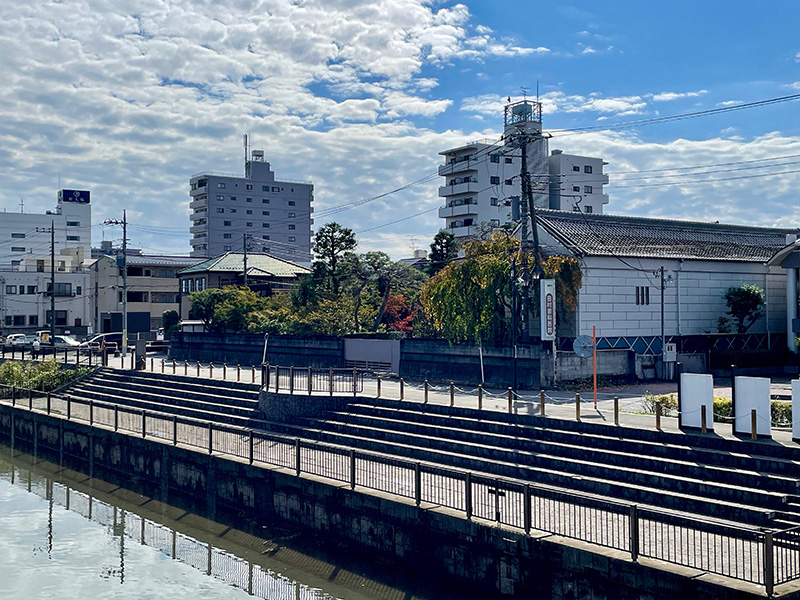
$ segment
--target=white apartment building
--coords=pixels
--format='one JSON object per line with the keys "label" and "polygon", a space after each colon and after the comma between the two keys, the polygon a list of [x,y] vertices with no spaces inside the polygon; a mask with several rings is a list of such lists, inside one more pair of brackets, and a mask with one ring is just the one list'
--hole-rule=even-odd
{"label": "white apartment building", "polygon": [[438,168],[439,175],[445,177],[445,185],[439,188],[438,195],[444,199],[444,206],[439,209],[439,217],[445,219],[445,228],[460,241],[477,234],[484,227],[499,226],[511,221],[511,206],[513,199],[521,197],[522,150],[518,142],[520,133],[526,134],[529,140],[526,146],[527,171],[530,175],[532,195],[536,207],[600,213],[609,199],[602,189],[609,179],[603,173],[604,162],[600,159],[565,154],[560,150],[554,150],[552,155],[548,157],[548,138],[543,134],[541,104],[530,100],[525,100],[505,106],[504,133],[500,141],[481,140],[440,152],[446,163]]}
{"label": "white apartment building", "polygon": [[50,253],[51,225],[55,227],[55,243],[56,255],[61,249],[83,247],[88,256],[91,246],[91,215],[90,192],[83,190],[67,190],[63,189],[58,192],[57,204],[54,210],[40,213],[11,212],[4,209],[0,218],[0,268],[12,268],[19,265],[26,256],[34,254],[41,255]]}
{"label": "white apartment building", "polygon": [[249,251],[266,253],[301,264],[311,263],[311,240],[313,185],[309,182],[296,182],[276,179],[269,162],[265,162],[263,150],[253,150],[245,162],[245,173],[243,177],[209,172],[198,173],[190,178],[191,214],[191,257],[215,257],[231,251],[243,251],[246,237]]}

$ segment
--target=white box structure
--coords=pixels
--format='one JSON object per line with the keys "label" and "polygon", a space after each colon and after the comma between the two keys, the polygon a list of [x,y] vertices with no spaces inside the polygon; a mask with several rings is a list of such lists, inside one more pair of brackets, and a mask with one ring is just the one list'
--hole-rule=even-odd
{"label": "white box structure", "polygon": [[800,415],[800,379],[796,379],[791,381],[792,403],[792,437],[794,441],[800,440],[800,419],[796,418]]}
{"label": "white box structure", "polygon": [[680,398],[681,402],[680,427],[702,428],[702,407],[705,407],[707,428],[713,429],[713,377],[709,374],[682,373],[680,383]]}
{"label": "white box structure", "polygon": [[735,394],[734,433],[751,434],[751,411],[756,410],[756,431],[758,435],[771,436],[770,378],[739,376],[734,378]]}

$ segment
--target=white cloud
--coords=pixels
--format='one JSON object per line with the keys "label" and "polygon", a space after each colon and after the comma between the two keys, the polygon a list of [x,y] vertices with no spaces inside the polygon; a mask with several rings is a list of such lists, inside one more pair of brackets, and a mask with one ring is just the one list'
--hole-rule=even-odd
{"label": "white cloud", "polygon": [[709,90],[697,90],[699,91],[687,92],[661,92],[652,96],[652,100],[657,102],[670,101],[685,98],[698,97],[707,94]]}

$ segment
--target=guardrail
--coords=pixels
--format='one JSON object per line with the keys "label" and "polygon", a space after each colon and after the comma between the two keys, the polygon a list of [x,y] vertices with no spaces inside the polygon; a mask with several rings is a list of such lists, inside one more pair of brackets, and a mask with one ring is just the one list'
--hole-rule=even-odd
{"label": "guardrail", "polygon": [[[299,477],[304,472],[357,488],[376,490],[413,500],[417,506],[433,507],[440,506],[462,512],[467,519],[478,518],[527,532],[538,530],[630,553],[631,558],[647,557],[761,585],[771,594],[776,584],[800,578],[800,527],[778,531],[751,528],[663,511],[526,482],[505,479],[286,436],[165,413],[4,385],[0,385],[0,401],[22,410],[33,411],[174,445],[180,444],[208,454],[237,457],[256,465],[261,464],[288,469]],[[12,421],[10,435],[12,441],[33,435],[24,428],[16,428]],[[271,376],[278,382],[283,375],[277,367],[278,376]],[[309,381],[315,381],[313,369]]]}

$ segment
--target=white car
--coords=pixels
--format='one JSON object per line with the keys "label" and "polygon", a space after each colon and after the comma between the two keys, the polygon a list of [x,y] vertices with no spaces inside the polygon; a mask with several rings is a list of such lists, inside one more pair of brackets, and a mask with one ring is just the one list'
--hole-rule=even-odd
{"label": "white car", "polygon": [[80,347],[81,343],[74,338],[70,336],[66,335],[54,335],[54,346],[62,348],[75,348]]}
{"label": "white car", "polygon": [[12,333],[7,336],[5,342],[6,345],[15,346],[27,345],[32,343],[36,336],[28,335],[20,333]]}

